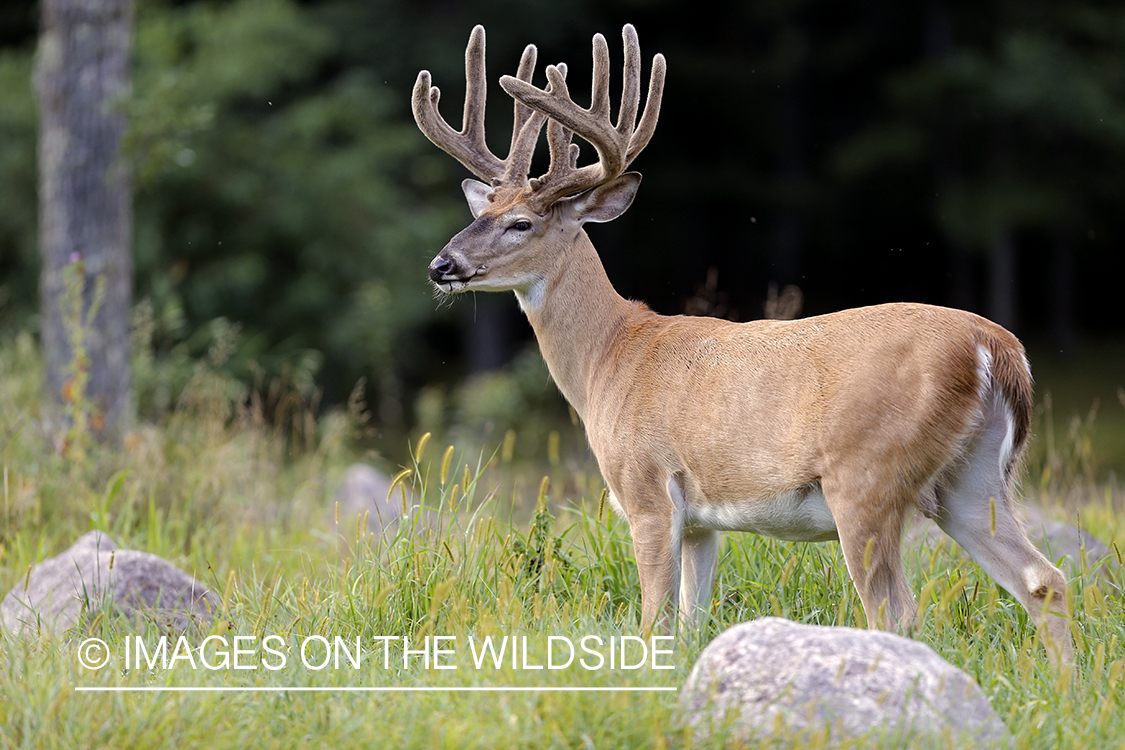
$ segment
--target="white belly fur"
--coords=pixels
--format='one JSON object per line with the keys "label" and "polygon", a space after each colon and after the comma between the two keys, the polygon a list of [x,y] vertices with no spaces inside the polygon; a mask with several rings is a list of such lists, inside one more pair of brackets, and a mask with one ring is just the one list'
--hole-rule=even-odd
{"label": "white belly fur", "polygon": [[686,502],[685,526],[726,531],[747,531],[789,541],[826,541],[838,538],[835,521],[827,505],[819,483],[761,500],[749,500],[719,505],[707,505],[690,501]]}

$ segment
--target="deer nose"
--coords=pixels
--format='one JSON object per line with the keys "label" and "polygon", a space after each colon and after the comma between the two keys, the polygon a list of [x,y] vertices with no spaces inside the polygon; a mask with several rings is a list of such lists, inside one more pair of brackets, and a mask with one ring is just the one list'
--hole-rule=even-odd
{"label": "deer nose", "polygon": [[429,275],[431,279],[436,282],[440,281],[446,276],[453,272],[455,265],[452,260],[439,254],[431,263],[429,267]]}

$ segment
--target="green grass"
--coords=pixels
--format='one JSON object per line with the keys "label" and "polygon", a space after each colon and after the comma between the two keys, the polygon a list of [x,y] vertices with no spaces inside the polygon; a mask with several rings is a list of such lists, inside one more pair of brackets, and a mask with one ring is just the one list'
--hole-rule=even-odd
{"label": "green grass", "polygon": [[[37,359],[27,338],[0,345],[0,462],[4,475],[0,537],[0,590],[16,586],[32,564],[59,553],[90,527],[108,530],[122,546],[158,553],[211,586],[224,603],[214,637],[279,635],[293,645],[314,634],[368,645],[360,668],[310,670],[290,651],[283,669],[265,669],[260,651],[245,661],[258,669],[194,669],[182,661],[169,669],[123,666],[123,649],[137,637],[155,645],[160,634],[151,624],[132,625],[92,611],[71,634],[37,640],[5,639],[0,646],[0,746],[19,748],[132,747],[453,747],[586,748],[694,746],[674,724],[676,692],[297,692],[84,692],[77,687],[436,687],[679,687],[704,644],[728,626],[766,614],[826,625],[863,626],[862,612],[836,544],[803,545],[733,534],[724,541],[711,620],[662,658],[675,669],[568,669],[474,668],[468,637],[526,636],[530,664],[544,664],[547,637],[637,636],[640,594],[627,529],[603,504],[600,483],[583,455],[553,457],[536,470],[506,462],[503,446],[484,456],[419,442],[399,484],[440,520],[430,531],[401,527],[392,536],[376,541],[350,518],[336,518],[332,494],[365,419],[356,409],[285,421],[284,431],[271,426],[260,405],[248,407],[203,366],[167,418],[128,437],[122,451],[91,450],[79,460],[57,454],[37,429]],[[1125,747],[1125,615],[1109,581],[1085,574],[1072,583],[1078,676],[1073,684],[1057,680],[1023,610],[948,544],[907,555],[925,618],[917,638],[975,677],[1023,748]],[[1042,466],[1033,466],[1028,492],[1080,508],[1084,525],[1103,539],[1125,542],[1122,487],[1083,475],[1070,458],[1052,457],[1068,470],[1041,482]],[[379,638],[451,636],[453,670],[424,669],[417,657],[404,668],[397,649],[385,669]],[[78,644],[89,636],[104,639],[113,655],[110,666],[93,672],[78,665]]]}
{"label": "green grass", "polygon": [[1037,402],[1035,431],[1039,438],[1032,445],[1032,454],[1035,461],[1049,467],[1054,472],[1069,472],[1071,481],[1077,476],[1095,478],[1100,481],[1125,478],[1125,348],[1117,341],[1087,342],[1064,354],[1047,350],[1031,350]]}

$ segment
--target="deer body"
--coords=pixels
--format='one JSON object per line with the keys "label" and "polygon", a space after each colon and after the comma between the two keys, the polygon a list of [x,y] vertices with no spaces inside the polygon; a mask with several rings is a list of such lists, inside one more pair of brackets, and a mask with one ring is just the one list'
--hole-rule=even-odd
{"label": "deer body", "polygon": [[[639,94],[639,55],[632,27],[626,27],[626,85],[619,124],[609,124],[604,39],[595,36],[594,102],[588,111],[574,105],[565,89],[565,66],[550,66],[547,91],[529,85],[535,48],[527,48],[518,79],[503,78],[502,85],[517,101],[512,153],[502,162],[483,149],[483,30],[476,29],[468,49],[465,130],[455,134],[436,113],[437,95],[424,71],[414,92],[415,113],[423,132],[492,184],[468,180],[462,185],[475,219],[430,263],[430,278],[445,292],[513,290],[531,324],[552,377],[581,419],[616,509],[629,521],[642,588],[642,621],[645,629],[668,623],[677,603],[682,624],[693,625],[709,605],[720,530],[749,531],[795,541],[839,540],[871,627],[911,627],[915,603],[901,563],[899,544],[904,521],[915,509],[932,518],[1025,606],[1042,630],[1054,660],[1071,659],[1064,577],[1030,543],[1013,514],[1015,471],[1027,440],[1032,402],[1030,373],[1022,346],[1010,332],[972,313],[916,304],[889,304],[793,321],[732,322],[708,318],[659,315],[616,294],[582,225],[612,220],[630,207],[641,177],[623,170],[650,138],[659,106],[664,59],[656,57],[645,115],[634,132]],[[551,149],[551,171],[538,181],[525,178],[531,149],[545,120]],[[595,143],[599,164],[578,168],[571,129]]]}

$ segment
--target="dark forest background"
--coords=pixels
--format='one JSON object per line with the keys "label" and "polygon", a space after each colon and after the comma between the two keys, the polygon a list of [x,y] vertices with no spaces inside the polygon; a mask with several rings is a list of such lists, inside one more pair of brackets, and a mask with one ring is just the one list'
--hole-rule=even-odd
{"label": "dark forest background", "polygon": [[[426,277],[426,264],[470,218],[457,186],[466,173],[416,131],[408,101],[418,69],[428,68],[443,91],[443,114],[459,124],[465,42],[473,23],[487,28],[493,150],[505,152],[512,108],[495,81],[514,69],[524,43],[538,44],[541,63],[568,61],[572,92],[588,91],[591,34],[601,30],[609,38],[617,88],[622,23],[636,24],[646,62],[662,51],[669,61],[663,113],[652,142],[634,166],[646,176],[637,201],[622,219],[590,231],[618,290],[667,314],[701,310],[742,320],[761,317],[771,288],[800,287],[803,316],[864,304],[908,300],[967,308],[991,317],[1021,335],[1046,373],[1070,371],[1079,409],[1125,385],[1123,286],[1125,266],[1125,6],[1115,0],[864,1],[788,0],[694,3],[678,0],[480,1],[382,0],[231,0],[226,2],[138,0],[125,151],[134,178],[134,292],[144,351],[161,377],[136,382],[141,417],[167,406],[193,360],[208,354],[233,377],[258,386],[281,379],[309,399],[341,404],[361,379],[381,435],[396,442],[419,423],[486,406],[489,398],[457,391],[469,376],[506,367],[533,392],[546,378],[524,355],[531,335],[509,295],[477,295],[446,306],[435,301]],[[38,32],[38,4],[19,0],[0,5],[0,328],[9,331],[37,328],[36,111],[31,75]]]}

